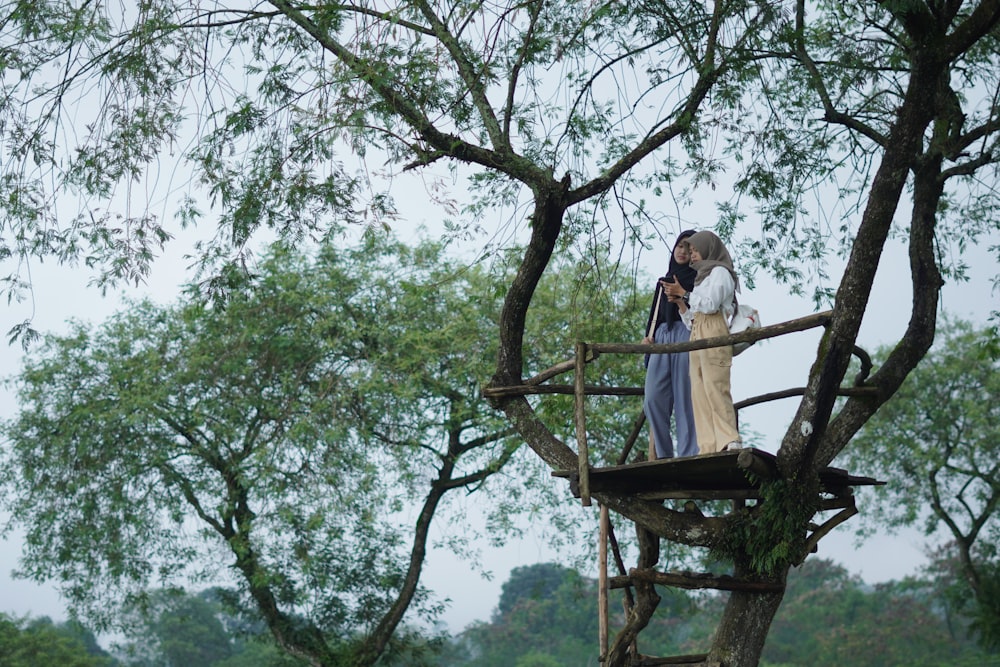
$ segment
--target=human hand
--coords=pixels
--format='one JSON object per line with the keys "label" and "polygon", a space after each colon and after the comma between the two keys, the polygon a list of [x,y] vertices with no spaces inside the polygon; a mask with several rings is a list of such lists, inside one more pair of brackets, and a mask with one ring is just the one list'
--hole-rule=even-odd
{"label": "human hand", "polygon": [[675,275],[672,282],[661,281],[661,283],[664,287],[664,290],[672,302],[683,297],[688,292],[677,280]]}

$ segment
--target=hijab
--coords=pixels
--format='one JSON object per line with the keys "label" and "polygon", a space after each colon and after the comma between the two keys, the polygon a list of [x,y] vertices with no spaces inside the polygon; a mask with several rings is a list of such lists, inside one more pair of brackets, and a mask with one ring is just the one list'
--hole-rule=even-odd
{"label": "hijab", "polygon": [[[692,290],[695,284],[696,272],[689,263],[685,264],[678,263],[674,256],[674,251],[683,241],[695,234],[695,230],[684,230],[678,237],[671,249],[668,270],[663,278],[658,279],[654,293],[646,330],[647,333],[655,317],[657,326],[660,322],[672,323],[681,319],[677,305],[668,301],[665,295],[660,296],[662,291],[660,287],[659,280],[671,282],[675,276],[677,280],[688,292]],[[659,311],[656,310],[659,299]]]}
{"label": "hijab", "polygon": [[693,284],[698,285],[718,266],[724,267],[730,274],[734,281],[735,292],[740,290],[739,283],[730,254],[721,240],[717,235],[709,231],[700,231],[688,238],[688,243],[699,252],[702,258],[699,262],[691,262],[695,267],[697,274]]}

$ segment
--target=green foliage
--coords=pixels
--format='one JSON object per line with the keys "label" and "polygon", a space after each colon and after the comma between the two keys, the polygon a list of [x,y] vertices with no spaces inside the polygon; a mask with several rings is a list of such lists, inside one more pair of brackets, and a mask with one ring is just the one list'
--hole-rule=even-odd
{"label": "green foliage", "polygon": [[73,624],[54,624],[47,618],[31,620],[14,618],[0,613],[0,663],[5,667],[38,667],[42,665],[58,665],[62,667],[109,667],[115,663],[111,658],[97,647],[90,633]]}
{"label": "green foliage", "polygon": [[597,633],[596,592],[594,581],[583,578],[574,570],[555,564],[539,564],[515,568],[503,586],[499,605],[490,623],[476,624],[466,630],[461,637],[461,645],[466,648],[466,654],[456,665],[475,665],[485,667],[512,667],[521,663],[545,665],[543,656],[557,660],[558,664],[596,665],[596,639]]}
{"label": "green foliage", "polygon": [[755,506],[741,510],[733,515],[722,544],[712,550],[711,557],[720,560],[738,563],[746,563],[751,571],[766,576],[773,576],[802,561],[805,556],[806,526],[815,513],[817,506],[817,494],[808,491],[801,485],[779,479],[760,481],[761,499]]}
{"label": "green foliage", "polygon": [[[459,653],[441,664],[450,667],[472,666],[515,667],[519,665],[548,665],[552,660],[561,665],[597,665],[598,616],[597,611],[597,582],[584,577],[574,570],[551,562],[514,568],[503,586],[498,605],[489,623],[475,623],[454,639]],[[659,610],[642,636],[642,651],[647,654],[667,655],[683,652],[712,633],[695,614],[694,601],[685,593],[664,589]],[[612,624],[622,623],[620,606],[613,601],[611,610]]]}
{"label": "green foliage", "polygon": [[[909,580],[870,586],[831,561],[811,557],[789,573],[785,601],[773,622],[760,663],[769,667],[798,666],[822,667],[904,665],[939,667],[994,664],[995,658],[981,651],[951,628],[930,580]],[[588,598],[568,597],[563,587],[580,575],[552,563],[516,568],[502,590],[503,613],[499,606],[490,623],[474,625],[461,634],[456,643],[466,654],[441,663],[445,667],[492,665],[503,667],[526,665],[596,665],[596,592],[593,581],[585,579]],[[720,613],[726,594],[695,596],[663,590],[664,601],[639,641],[640,653],[651,656],[666,656],[704,652],[710,640],[715,617]],[[570,618],[590,616],[590,623],[574,623]],[[672,600],[671,595],[684,599],[683,604]]]}
{"label": "green foliage", "polygon": [[994,653],[1000,653],[1000,565],[994,561],[983,564],[978,569],[979,580],[978,584],[980,589],[971,612],[970,627],[971,632],[977,637],[984,648]]}
{"label": "green foliage", "polygon": [[[948,595],[959,610],[976,618],[975,630],[985,646],[995,646],[998,639],[996,597],[985,589],[994,584],[1000,556],[995,546],[1000,542],[1000,518],[996,512],[1000,497],[1000,474],[995,463],[1000,457],[1000,364],[988,344],[994,332],[977,328],[966,322],[946,320],[932,349],[891,400],[873,418],[845,452],[846,462],[854,469],[890,482],[864,495],[873,506],[864,512],[864,532],[893,527],[921,525],[928,536],[942,528],[950,535],[950,552],[959,569],[948,568],[949,580],[964,590]],[[875,355],[876,365],[893,352],[885,347]]]}
{"label": "green foliage", "polygon": [[[137,302],[98,327],[76,323],[68,336],[51,336],[31,356],[18,382],[21,413],[2,428],[11,445],[0,463],[6,506],[26,529],[24,575],[60,581],[75,606],[100,623],[111,623],[121,600],[143,601],[147,586],[197,576],[217,579],[225,565],[236,566],[245,599],[273,596],[280,613],[266,620],[291,629],[321,632],[335,652],[366,645],[358,638],[376,628],[407,586],[411,552],[421,559],[427,541],[414,526],[423,503],[428,522],[450,489],[482,490],[505,501],[491,504],[490,537],[498,542],[515,523],[514,510],[537,513],[569,496],[537,473],[539,461],[523,455],[509,425],[478,395],[497,353],[491,336],[498,312],[494,278],[481,267],[460,265],[445,257],[443,244],[425,243],[413,248],[373,235],[353,249],[323,245],[312,257],[287,245],[275,244],[252,276],[234,274],[226,307],[204,303],[195,292],[173,307]],[[527,358],[541,370],[563,359],[574,335],[614,339],[644,316],[625,279],[578,280],[572,265],[546,281],[526,339]],[[594,423],[621,433],[635,417],[617,409],[594,410]],[[603,371],[609,381],[636,386],[642,381],[639,364]],[[415,611],[430,620],[441,607],[419,586],[410,593]],[[447,545],[461,552],[475,548],[479,535],[462,527]],[[461,504],[451,504],[447,519],[465,526]],[[560,414],[553,430],[568,437],[573,426]],[[309,608],[304,619],[279,610]],[[208,642],[184,640],[178,651]]]}
{"label": "green foliage", "polygon": [[[874,489],[868,496],[877,503],[866,514],[868,530],[878,525],[902,526],[920,523],[928,535],[943,525],[946,516],[964,524],[963,533],[968,533],[972,517],[982,517],[989,542],[998,542],[1000,525],[989,513],[990,488],[999,482],[993,463],[1000,457],[1000,373],[1000,363],[982,343],[989,340],[989,331],[961,321],[946,322],[938,333],[934,347],[888,403],[871,419],[843,456],[852,467],[893,483]],[[892,348],[881,348],[873,356],[877,366],[892,352]],[[936,511],[921,513],[929,500]]]}
{"label": "green foliage", "polygon": [[942,543],[933,549],[926,549],[930,561],[922,570],[923,576],[932,583],[931,593],[939,599],[950,626],[963,636],[974,637],[984,649],[1000,655],[997,644],[1000,614],[997,601],[998,581],[1000,570],[997,561],[995,544],[977,544],[970,554],[971,562],[963,561],[962,551],[955,541]]}
{"label": "green foliage", "polygon": [[[855,245],[857,228],[869,200],[867,194],[904,102],[919,41],[922,50],[939,57],[960,22],[966,20],[982,3],[963,3],[945,20],[932,19],[932,3],[848,3],[824,0],[802,5],[801,23],[790,17],[775,28],[772,47],[784,56],[769,59],[754,70],[758,79],[745,81],[739,114],[731,119],[736,129],[725,139],[725,156],[732,161],[740,207],[722,205],[723,232],[732,232],[742,271],[763,271],[803,294],[810,286],[817,305],[830,306],[834,296],[826,266],[828,257],[846,258]],[[999,84],[995,28],[965,52],[954,54],[946,75],[949,101],[938,102],[936,121],[951,130],[934,136],[926,130],[924,157],[943,155],[948,185],[936,209],[934,235],[941,249],[936,262],[946,276],[966,281],[970,271],[965,248],[997,238],[997,193],[990,179],[966,178],[966,166],[996,176],[996,138],[992,124],[998,108],[994,92]],[[917,37],[904,17],[906,5],[918,8],[927,34]],[[991,136],[970,153],[962,152],[983,129]],[[912,222],[900,218],[892,232],[905,237]],[[744,223],[759,218],[760,230]]]}
{"label": "green foliage", "polygon": [[[701,3],[361,3],[312,6],[273,0],[274,12],[170,0],[128,5],[13,2],[0,30],[0,62],[7,73],[0,101],[0,256],[16,265],[2,286],[12,298],[22,294],[33,260],[87,263],[101,285],[142,278],[171,233],[152,210],[161,201],[140,184],[168,154],[173,172],[193,175],[177,213],[183,225],[201,221],[201,201],[209,198],[219,233],[196,248],[203,286],[248,334],[211,350],[197,342],[216,333],[185,308],[170,313],[169,337],[196,351],[188,358],[156,340],[138,356],[80,328],[76,348],[59,350],[68,366],[81,356],[94,368],[66,374],[73,388],[51,400],[36,391],[37,415],[24,421],[18,462],[30,475],[11,505],[46,517],[29,532],[31,575],[61,577],[81,599],[110,581],[170,580],[209,552],[203,541],[183,530],[190,511],[234,557],[248,588],[266,598],[265,607],[304,605],[314,611],[317,628],[373,627],[407,576],[392,554],[403,539],[388,514],[403,512],[429,470],[468,480],[470,489],[515,458],[518,439],[496,436],[500,421],[470,428],[469,388],[489,374],[446,378],[460,388],[458,399],[373,361],[396,358],[418,377],[471,361],[416,340],[420,352],[440,352],[443,365],[412,363],[394,348],[394,326],[353,322],[354,303],[323,304],[316,313],[292,303],[289,331],[255,325],[288,315],[246,306],[251,289],[240,274],[252,240],[263,229],[292,246],[355,222],[378,229],[401,215],[388,185],[405,170],[419,169],[454,232],[494,223],[500,207],[534,235],[498,323],[504,347],[474,350],[495,354],[498,377],[521,377],[524,324],[552,250],[599,249],[618,239],[600,226],[621,221],[628,242],[643,242],[656,204],[644,195],[676,183],[684,206],[702,184],[716,189],[726,166],[736,168],[735,201],[721,204],[720,232],[745,242],[739,254],[801,291],[811,277],[823,282],[828,251],[852,257],[828,346],[820,347],[815,387],[839,386],[847,362],[824,353],[851,348],[908,177],[914,173],[913,257],[915,297],[927,282],[935,295],[939,273],[962,278],[967,267],[945,251],[997,231],[995,180],[977,175],[996,166],[997,17],[988,3],[957,3],[951,12],[923,2]],[[777,526],[778,545],[731,545],[767,572],[795,559],[797,537]],[[565,424],[540,410],[514,425],[537,451],[565,436]],[[177,380],[153,373],[163,357],[201,378],[218,373],[240,381],[224,387],[202,379],[180,396],[164,393]],[[429,431],[485,443],[455,471],[452,449],[427,447]],[[363,346],[330,349],[301,343],[325,332],[337,341],[340,320],[363,332]],[[882,383],[890,394],[923,353],[916,335]],[[828,429],[827,406],[820,400],[815,440],[791,456],[790,467],[807,468]],[[115,366],[118,357],[138,366],[93,390],[81,379]],[[840,447],[871,413],[846,410],[838,416]],[[914,322],[934,320],[933,303],[915,298]],[[437,192],[468,174],[472,195]],[[401,399],[421,411],[399,421],[392,381]],[[39,459],[92,474],[51,475]],[[107,416],[101,437],[83,436],[94,416]],[[326,422],[288,425],[285,416],[326,415]],[[773,499],[778,508],[793,509],[796,494],[787,490]],[[613,451],[613,429],[598,439],[603,456]],[[151,329],[149,308],[137,305],[137,324]],[[812,195],[836,202],[813,216]],[[337,158],[342,149],[364,162],[346,167]],[[385,552],[355,547],[354,541],[388,544]],[[9,335],[27,340],[31,327],[17,324]],[[387,290],[374,301],[394,307],[397,296]],[[820,301],[833,293],[823,284],[813,294]],[[64,215],[70,196],[82,214]],[[143,548],[152,542],[164,546],[151,558]],[[663,534],[688,536],[666,521]],[[441,164],[452,171],[442,177],[427,167]]]}
{"label": "green foliage", "polygon": [[219,617],[220,610],[218,605],[212,605],[202,596],[190,596],[179,592],[163,591],[153,593],[144,603],[143,623],[140,631],[136,632],[141,641],[153,643],[142,652],[157,655],[156,662],[161,661],[171,664],[193,667],[210,667],[231,658],[236,652]]}
{"label": "green foliage", "polygon": [[118,646],[124,663],[130,667],[158,667],[162,665],[184,665],[188,667],[294,667],[307,664],[281,651],[274,643],[266,627],[259,621],[248,622],[243,616],[258,617],[254,614],[245,614],[227,604],[235,599],[230,591],[216,588],[193,594],[180,590],[158,590],[150,592],[142,601],[127,608],[126,641]]}
{"label": "green foliage", "polygon": [[[708,27],[719,20],[747,38],[739,45],[715,43],[715,58],[734,71],[762,19],[747,19],[742,4],[714,17],[705,6],[672,0],[664,5],[549,3],[490,7],[459,2],[439,6],[408,3],[296,6],[280,1],[276,11],[248,11],[241,4],[219,3],[210,10],[185,0],[156,0],[115,8],[59,2],[13,2],[0,29],[0,62],[9,73],[0,102],[0,126],[8,139],[0,150],[0,257],[86,263],[104,286],[147,276],[154,256],[174,235],[169,221],[160,218],[158,203],[181,198],[164,209],[185,225],[211,223],[216,235],[207,234],[194,255],[209,285],[244,258],[248,243],[265,230],[289,244],[340,232],[347,224],[381,230],[404,214],[389,183],[403,171],[449,159],[448,169],[468,175],[471,191],[451,193],[451,176],[426,169],[429,197],[441,205],[457,233],[464,236],[502,203],[514,204],[534,185],[565,173],[576,183],[600,177],[662,125],[676,119],[697,128],[677,76],[697,74]],[[682,165],[653,160],[622,182],[623,191],[670,179]],[[594,215],[603,216],[604,203],[592,204],[566,234],[592,239]],[[163,192],[152,183],[159,168],[190,179]],[[6,293],[13,294],[30,286],[22,266],[7,276]],[[652,97],[661,101],[659,110],[630,111]],[[75,198],[81,215],[67,217],[55,202],[71,207]],[[65,118],[82,130],[65,137]],[[129,191],[134,182],[147,179],[147,187]],[[620,86],[626,76],[635,86]]]}
{"label": "green foliage", "polygon": [[949,627],[938,601],[925,582],[907,581],[868,586],[839,566],[825,560],[811,558],[789,575],[786,598],[773,623],[763,655],[766,664],[811,665],[818,667],[833,667],[845,664],[876,667],[880,665],[920,665],[924,667],[943,667],[954,664],[983,664],[987,657]]}

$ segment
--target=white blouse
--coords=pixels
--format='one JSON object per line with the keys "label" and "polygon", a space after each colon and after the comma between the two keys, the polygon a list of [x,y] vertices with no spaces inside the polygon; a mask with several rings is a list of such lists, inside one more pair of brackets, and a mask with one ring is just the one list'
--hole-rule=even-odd
{"label": "white blouse", "polygon": [[705,279],[690,292],[688,308],[682,315],[682,320],[687,327],[691,328],[695,313],[702,313],[709,314],[717,312],[721,309],[728,322],[733,313],[733,302],[735,294],[735,282],[729,271],[721,266],[716,266]]}

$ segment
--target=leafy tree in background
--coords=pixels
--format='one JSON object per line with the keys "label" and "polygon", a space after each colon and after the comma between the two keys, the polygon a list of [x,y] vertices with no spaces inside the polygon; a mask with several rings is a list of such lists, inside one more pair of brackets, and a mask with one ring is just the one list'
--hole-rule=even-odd
{"label": "leafy tree in background", "polygon": [[560,665],[598,665],[594,648],[597,636],[596,587],[594,580],[585,579],[574,570],[558,564],[544,563],[514,568],[503,586],[497,609],[489,623],[478,623],[463,631],[461,643],[468,653],[456,664],[489,667],[505,667],[511,665],[546,665],[549,659]]}
{"label": "leafy tree in background", "polygon": [[211,588],[194,594],[179,590],[154,590],[126,611],[125,631],[127,640],[118,647],[121,660],[130,667],[157,667],[161,665],[182,665],[187,667],[294,667],[309,664],[291,657],[268,641],[266,626],[259,622],[247,623],[226,606],[232,592],[223,589]]}
{"label": "leafy tree in background", "polygon": [[126,648],[127,655],[148,656],[132,663],[139,665],[154,665],[158,664],[183,665],[190,667],[210,667],[231,657],[237,652],[234,643],[220,617],[222,609],[218,603],[212,605],[212,589],[198,595],[189,595],[181,591],[154,591],[139,602],[141,609],[137,609],[135,627],[128,632],[137,640]]}
{"label": "leafy tree in background", "polygon": [[226,636],[221,622],[208,605],[195,603],[196,598],[189,598],[180,601],[170,609],[159,615],[151,629],[159,641],[160,650],[170,664],[183,665],[208,665],[225,660],[233,655],[234,651]]}
{"label": "leafy tree in background", "polygon": [[[199,577],[216,581],[231,567],[247,607],[252,608],[285,650],[318,665],[367,665],[425,646],[424,639],[401,623],[406,613],[430,623],[442,607],[419,585],[432,521],[450,491],[477,492],[515,502],[519,494],[532,497],[532,480],[545,480],[533,458],[518,454],[520,442],[504,418],[479,399],[479,385],[496,354],[488,336],[498,316],[490,277],[483,269],[450,264],[438,242],[409,248],[383,236],[347,250],[324,245],[313,257],[278,243],[252,278],[236,288],[223,310],[191,298],[169,308],[137,302],[98,327],[76,324],[69,335],[48,337],[18,378],[21,413],[2,429],[10,444],[0,464],[6,507],[26,531],[23,574],[38,579],[55,579],[78,610],[107,625],[122,604],[142,604],[147,586]],[[542,287],[553,304],[533,318],[534,355],[562,359],[567,354],[556,328],[580,335],[618,336],[620,324],[641,321],[643,307],[630,298],[632,281],[619,281],[617,292],[589,291],[587,309],[573,307],[576,292],[589,286],[570,265]],[[157,626],[158,651],[189,664],[200,647],[224,648],[218,641],[186,637]],[[451,531],[450,548],[468,549],[477,536],[453,510],[461,531]],[[643,370],[630,363],[609,380],[636,386]],[[635,416],[617,409],[604,412],[604,420],[625,429]],[[207,619],[199,630],[217,636],[220,629]],[[508,505],[495,501],[493,508],[503,518]]]}
{"label": "leafy tree in background", "polygon": [[42,665],[57,665],[61,667],[110,667],[115,664],[109,656],[98,648],[92,634],[73,624],[54,624],[47,618],[30,620],[14,618],[0,613],[0,663],[5,667],[38,667]]}
{"label": "leafy tree in background", "polygon": [[765,663],[771,665],[813,665],[817,667],[901,665],[920,665],[926,667],[942,667],[960,664],[983,664],[987,657],[971,643],[951,632],[930,582],[911,580],[869,586],[840,566],[824,559],[810,559],[790,575],[785,603],[776,616],[763,656]]}
{"label": "leafy tree in background", "polygon": [[[944,531],[950,543],[945,552],[937,556],[931,571],[957,589],[948,595],[958,611],[972,618],[974,630],[985,645],[1000,649],[1000,609],[997,605],[1000,563],[1000,394],[1000,361],[990,342],[993,331],[960,320],[950,321],[940,332],[933,349],[892,398],[866,426],[846,455],[846,462],[892,482],[866,494],[875,503],[866,520],[866,531],[920,525],[928,537]],[[893,350],[883,347],[876,360],[884,360]]]}
{"label": "leafy tree in background", "polygon": [[[612,222],[630,239],[645,240],[652,209],[647,198],[670,186],[687,205],[691,187],[718,185],[723,175],[737,181],[733,198],[722,203],[721,233],[745,241],[743,254],[798,290],[805,270],[822,272],[828,247],[846,257],[845,272],[834,280],[832,318],[812,363],[807,389],[777,451],[780,476],[763,506],[722,516],[699,517],[626,495],[604,494],[596,499],[657,536],[727,554],[737,576],[783,583],[790,567],[802,560],[819,493],[818,477],[913,370],[932,344],[941,282],[962,272],[939,248],[958,249],[996,231],[994,174],[997,158],[1000,0],[773,3],[767,0],[692,2],[413,2],[310,5],[281,0],[251,8],[160,0],[123,13],[100,4],[16,2],[2,28],[3,62],[19,75],[4,87],[3,105],[2,252],[19,260],[8,285],[17,290],[33,257],[80,258],[96,268],[99,282],[143,276],[153,251],[169,233],[145,203],[120,215],[110,205],[139,176],[156,180],[151,165],[177,147],[218,209],[219,237],[201,248],[211,292],[227,291],[255,231],[265,226],[288,240],[367,218],[386,222],[399,214],[391,183],[409,168],[435,183],[429,190],[457,234],[493,225],[495,211],[512,211],[517,227],[529,236],[489,337],[498,346],[490,388],[517,386],[532,367],[525,329],[541,278],[579,245],[607,255]],[[909,245],[912,306],[907,328],[877,372],[865,381],[869,394],[837,403],[887,241],[893,233]],[[710,648],[710,658],[738,667],[757,665],[782,593],[732,593]],[[559,470],[577,465],[572,446],[533,399],[505,396],[494,403],[542,462]],[[617,636],[607,660],[624,665],[628,645],[647,619],[636,617]],[[84,213],[65,224],[55,205],[65,193],[81,193]],[[453,176],[469,176],[469,196],[440,192],[435,186]],[[185,222],[197,222],[203,215],[193,194],[174,211]],[[341,148],[366,161],[367,170],[346,167],[335,155]],[[805,208],[812,197],[828,194],[837,204],[819,213]],[[745,227],[747,209],[762,216],[762,229]],[[385,169],[387,186],[370,177]]]}
{"label": "leafy tree in background", "polygon": [[[870,586],[828,559],[810,559],[790,573],[785,602],[776,616],[760,664],[765,667],[811,666],[816,667],[915,665],[926,667],[980,666],[1000,664],[1000,656],[989,656],[949,627],[933,580],[913,579]],[[522,664],[597,665],[592,649],[598,630],[592,620],[593,595],[585,603],[570,591],[593,587],[597,583],[557,564],[539,564],[515,569],[503,587],[498,606],[490,622],[472,625],[455,640],[466,653],[441,664],[447,667],[476,666],[517,667]],[[677,604],[669,614],[659,610],[639,642],[639,651],[668,650],[695,654],[711,634],[725,606],[725,595],[692,596],[677,594],[687,598],[687,605]]]}
{"label": "leafy tree in background", "polygon": [[[536,664],[547,665],[549,659],[560,665],[599,665],[595,650],[598,634],[596,607],[597,581],[582,576],[574,569],[555,563],[540,563],[514,568],[503,585],[498,603],[490,621],[472,624],[454,641],[465,652],[445,664],[454,667],[462,666],[505,667]],[[695,616],[696,606],[687,594],[664,592],[664,599],[672,604],[661,604],[648,632],[643,634],[640,649],[645,653],[678,651],[690,630],[688,625]],[[621,624],[622,613],[612,611],[612,622]],[[708,627],[701,639],[712,631]]]}

